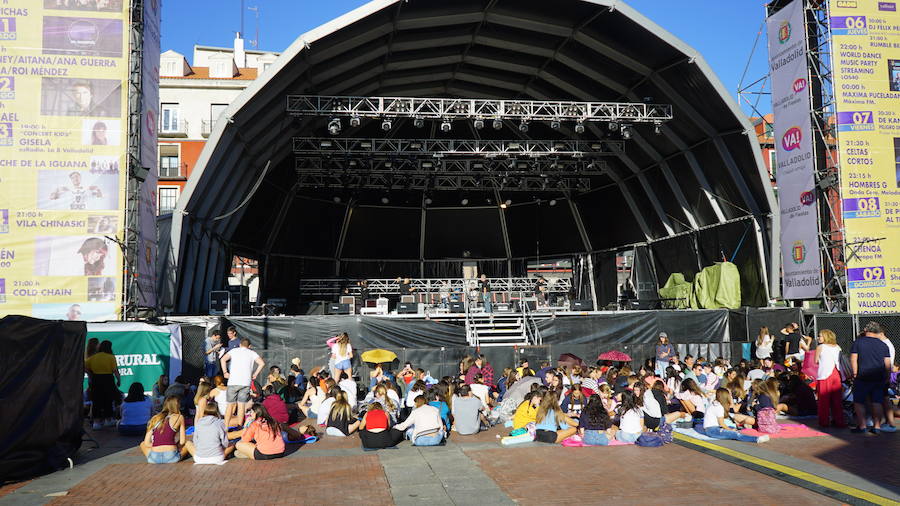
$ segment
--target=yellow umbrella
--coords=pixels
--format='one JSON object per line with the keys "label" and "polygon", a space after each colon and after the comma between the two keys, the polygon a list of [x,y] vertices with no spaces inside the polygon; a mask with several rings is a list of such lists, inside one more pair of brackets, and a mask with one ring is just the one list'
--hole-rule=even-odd
{"label": "yellow umbrella", "polygon": [[379,364],[380,363],[389,363],[398,358],[395,353],[388,350],[380,349],[374,349],[362,353],[361,357],[364,362]]}

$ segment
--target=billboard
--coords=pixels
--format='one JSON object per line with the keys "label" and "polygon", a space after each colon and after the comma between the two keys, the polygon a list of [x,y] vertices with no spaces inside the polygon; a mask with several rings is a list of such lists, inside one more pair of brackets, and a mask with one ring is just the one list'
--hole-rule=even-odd
{"label": "billboard", "polygon": [[118,244],[123,236],[127,143],[128,1],[66,2],[43,0],[0,8],[0,38],[4,46],[0,56],[0,315],[19,314],[53,319],[98,320],[116,319],[122,292],[122,254]]}
{"label": "billboard", "polygon": [[807,41],[805,31],[803,0],[795,0],[767,19],[767,32],[774,120],[774,136],[776,147],[776,166],[773,171],[777,179],[781,226],[780,245],[782,260],[782,291],[784,299],[807,299],[820,297],[822,289],[822,277],[821,258],[818,241],[818,216],[816,208],[815,181],[815,159],[813,151],[813,133],[807,63]]}
{"label": "billboard", "polygon": [[829,1],[829,13],[836,108],[835,122],[837,131],[843,220],[845,232],[849,312],[861,314],[897,311],[900,298],[900,169],[900,43],[900,15],[897,1],[877,1],[871,0],[833,1]]}
{"label": "billboard", "polygon": [[141,139],[140,164],[149,170],[140,190],[138,209],[137,260],[137,305],[144,307],[157,307],[156,290],[156,263],[158,234],[156,221],[157,211],[157,183],[158,177],[157,164],[157,123],[159,104],[160,26],[161,0],[144,0],[143,5],[143,55],[141,81]]}

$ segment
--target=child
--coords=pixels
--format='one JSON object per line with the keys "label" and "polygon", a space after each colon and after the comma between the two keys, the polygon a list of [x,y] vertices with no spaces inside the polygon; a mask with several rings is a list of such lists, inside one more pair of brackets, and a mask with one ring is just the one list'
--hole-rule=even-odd
{"label": "child", "polygon": [[537,411],[542,401],[542,396],[538,391],[533,391],[526,394],[522,403],[518,406],[512,419],[513,425],[513,429],[525,428],[530,423],[535,423]]}
{"label": "child", "polygon": [[777,380],[773,378],[769,380],[755,380],[752,385],[753,399],[753,409],[756,416],[757,428],[760,432],[772,434],[780,431],[780,425],[776,422],[777,407],[779,398],[779,394]]}
{"label": "child", "polygon": [[644,421],[642,411],[641,399],[629,390],[627,390],[621,393],[621,404],[619,407],[620,420],[618,430],[615,435],[616,440],[627,443],[634,443],[644,431]]}
{"label": "child", "polygon": [[352,418],[352,413],[351,406],[348,400],[346,392],[339,390],[336,394],[335,399],[330,410],[326,424],[326,435],[345,437],[355,432],[359,425],[359,420],[351,422]]}
{"label": "child", "polygon": [[726,388],[720,388],[716,390],[715,399],[706,410],[704,418],[703,429],[706,436],[718,439],[727,439],[748,442],[762,443],[769,440],[769,435],[764,435],[759,437],[749,436],[732,429],[725,422],[726,418],[732,419],[739,425],[754,418],[737,414],[733,415],[730,413],[731,403],[731,394]]}
{"label": "child", "polygon": [[561,404],[562,411],[568,416],[578,421],[583,409],[587,402],[587,398],[583,392],[580,384],[574,384],[570,393],[563,400]]}
{"label": "child", "polygon": [[577,430],[577,423],[563,413],[559,407],[559,402],[557,394],[551,389],[543,398],[535,416],[536,422],[535,428],[536,430],[535,441],[550,443],[560,443],[567,438],[575,434]]}
{"label": "child", "polygon": [[254,460],[268,460],[284,457],[285,444],[283,438],[280,424],[274,420],[262,404],[256,403],[251,409],[253,420],[243,433],[240,440],[236,445],[237,456]]}

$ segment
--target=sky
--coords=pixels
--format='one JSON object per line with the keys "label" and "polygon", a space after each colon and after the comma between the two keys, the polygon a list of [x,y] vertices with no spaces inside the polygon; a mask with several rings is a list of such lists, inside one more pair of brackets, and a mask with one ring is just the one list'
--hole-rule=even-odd
{"label": "sky", "polygon": [[[732,96],[736,97],[745,68],[750,61],[744,82],[745,86],[766,74],[765,37],[760,37],[756,51],[751,54],[764,17],[764,0],[697,0],[629,0],[628,4],[699,51],[709,63]],[[235,32],[240,31],[241,0],[163,0],[162,50],[172,49],[190,58],[194,44],[231,47]],[[259,10],[259,49],[281,52],[303,33],[367,2],[360,0],[244,0],[245,40],[256,39],[256,14],[246,8],[256,6]],[[680,5],[673,9],[673,3]]]}

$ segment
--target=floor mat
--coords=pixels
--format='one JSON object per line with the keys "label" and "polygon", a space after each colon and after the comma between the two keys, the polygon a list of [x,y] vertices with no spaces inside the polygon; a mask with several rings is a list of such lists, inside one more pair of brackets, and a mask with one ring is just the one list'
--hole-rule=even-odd
{"label": "floor mat", "polygon": [[768,435],[771,439],[790,438],[801,438],[827,436],[828,434],[812,429],[805,425],[801,424],[778,424],[781,426],[781,430],[777,433],[773,434],[762,433],[754,429],[745,429],[741,431],[744,434],[756,436]]}

